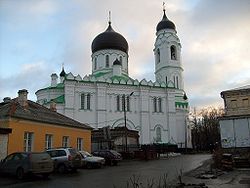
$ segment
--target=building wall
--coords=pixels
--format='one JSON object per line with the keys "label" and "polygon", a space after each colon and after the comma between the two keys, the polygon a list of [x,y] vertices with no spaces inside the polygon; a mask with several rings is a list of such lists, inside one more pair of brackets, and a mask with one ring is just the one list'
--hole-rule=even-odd
{"label": "building wall", "polygon": [[7,155],[8,141],[8,134],[0,134],[0,160],[6,157]]}
{"label": "building wall", "polygon": [[241,115],[250,114],[250,89],[246,90],[242,90],[227,92],[224,94],[225,106],[225,111],[227,116],[236,115]]}
{"label": "building wall", "polygon": [[20,151],[24,151],[24,133],[27,132],[33,132],[34,137],[33,147],[32,151],[37,152],[46,150],[45,149],[45,135],[48,134],[52,134],[53,136],[52,147],[61,147],[62,145],[62,137],[65,136],[69,136],[69,145],[74,148],[78,147],[77,146],[77,138],[83,138],[83,149],[89,151],[90,153],[91,149],[91,130],[87,130],[75,128],[59,126],[50,124],[40,123],[30,121],[15,119],[13,119],[8,122],[8,127],[12,128],[12,133],[9,134],[8,153],[9,154],[13,152]]}
{"label": "building wall", "polygon": [[[138,86],[139,87],[118,84],[96,83],[87,83],[72,81],[65,81],[65,105],[64,109],[58,109],[58,112],[63,114],[76,120],[83,123],[86,123],[94,128],[101,128],[106,126],[115,127],[124,126],[124,111],[117,111],[117,104],[116,99],[117,95],[122,96],[124,93],[127,97],[132,92],[134,92],[130,99],[130,111],[127,112],[127,127],[130,129],[139,131],[140,138],[139,139],[141,144],[149,144],[155,142],[156,134],[156,127],[161,127],[162,142],[166,143],[169,142],[175,143],[184,142],[185,137],[183,132],[185,125],[185,118],[188,113],[188,109],[181,108],[180,107],[176,113],[175,98],[176,93],[182,91],[166,88],[157,88]],[[81,93],[90,93],[91,97],[91,105],[90,109],[81,109]],[[162,98],[162,112],[154,112],[153,101],[153,97]],[[176,125],[178,120],[178,126]],[[182,147],[184,147],[183,143]]]}
{"label": "building wall", "polygon": [[250,147],[250,117],[248,118],[230,119],[226,119],[220,120],[221,142],[222,146],[224,148],[246,147]]}

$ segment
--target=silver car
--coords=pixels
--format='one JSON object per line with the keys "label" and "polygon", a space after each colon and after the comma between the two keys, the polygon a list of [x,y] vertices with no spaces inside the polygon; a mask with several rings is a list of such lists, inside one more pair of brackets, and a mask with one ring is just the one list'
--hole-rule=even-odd
{"label": "silver car", "polygon": [[75,172],[73,171],[77,171],[77,169],[81,168],[81,155],[73,148],[56,148],[54,149],[48,149],[47,152],[51,157],[54,162],[54,168],[60,173],[64,173],[68,171],[69,170]]}
{"label": "silver car", "polygon": [[81,153],[82,159],[82,166],[88,168],[88,169],[93,168],[98,168],[102,167],[105,163],[105,159],[102,157],[97,157],[92,155],[86,151],[79,151],[80,155]]}
{"label": "silver car", "polygon": [[32,174],[39,174],[43,176],[44,177],[48,177],[53,171],[53,162],[50,156],[45,152],[17,152],[9,155],[4,159],[0,161],[0,172],[3,173],[14,175],[19,179],[24,179],[25,175]]}

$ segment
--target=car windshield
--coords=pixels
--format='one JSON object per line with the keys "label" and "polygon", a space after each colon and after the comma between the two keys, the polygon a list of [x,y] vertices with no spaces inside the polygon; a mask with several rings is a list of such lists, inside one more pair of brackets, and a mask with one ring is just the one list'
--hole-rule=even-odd
{"label": "car windshield", "polygon": [[85,151],[81,151],[81,154],[85,157],[91,157],[93,156],[89,153]]}
{"label": "car windshield", "polygon": [[115,155],[121,155],[119,153],[113,150],[110,150],[111,153]]}
{"label": "car windshield", "polygon": [[70,154],[72,155],[76,155],[77,153],[78,152],[74,149],[69,149]]}

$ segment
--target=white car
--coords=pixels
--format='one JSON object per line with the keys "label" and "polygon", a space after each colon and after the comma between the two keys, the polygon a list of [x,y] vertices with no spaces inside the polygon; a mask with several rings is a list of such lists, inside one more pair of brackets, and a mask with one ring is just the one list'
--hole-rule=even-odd
{"label": "white car", "polygon": [[79,151],[80,155],[81,153],[82,161],[82,167],[85,167],[89,169],[92,168],[98,168],[102,167],[105,163],[105,159],[102,157],[97,157],[92,155],[86,151]]}

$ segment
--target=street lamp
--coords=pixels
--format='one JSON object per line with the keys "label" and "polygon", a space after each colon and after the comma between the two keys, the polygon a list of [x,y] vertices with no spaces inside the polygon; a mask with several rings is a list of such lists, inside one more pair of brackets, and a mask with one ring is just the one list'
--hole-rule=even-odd
{"label": "street lamp", "polygon": [[[124,93],[123,96],[123,104],[124,116],[125,130],[125,152],[129,151],[128,150],[127,143],[127,136],[128,138],[127,133],[127,126],[126,113],[127,109],[126,108],[126,97]],[[131,92],[129,96],[132,96],[134,92]]]}

